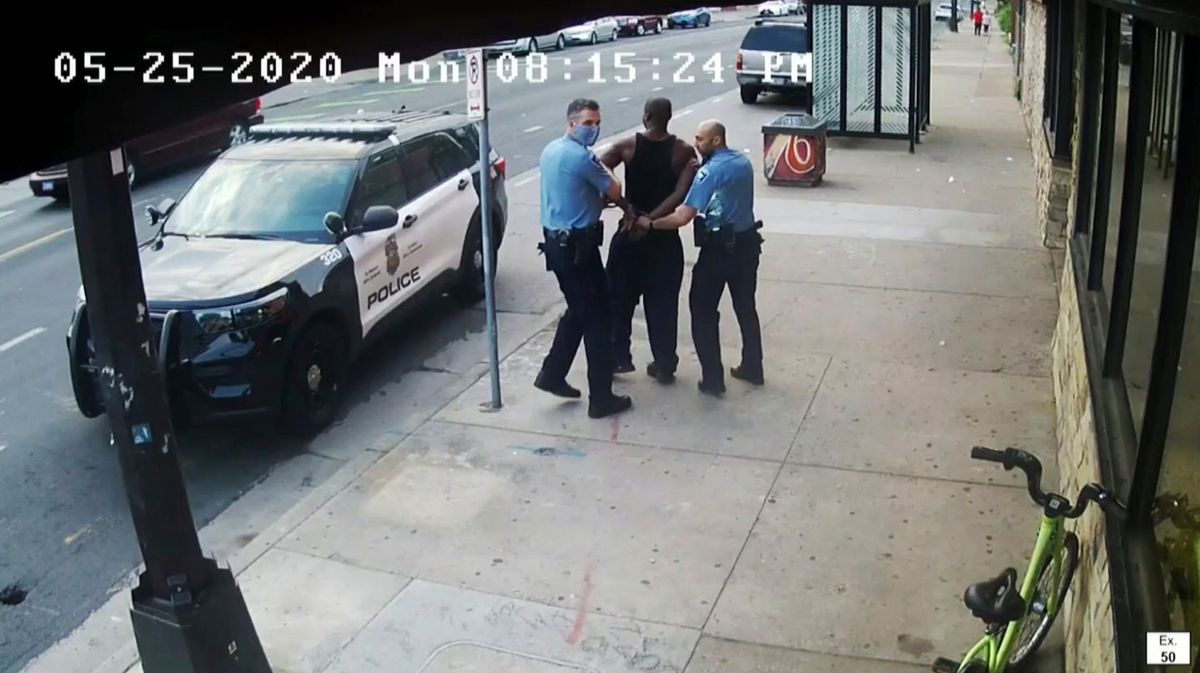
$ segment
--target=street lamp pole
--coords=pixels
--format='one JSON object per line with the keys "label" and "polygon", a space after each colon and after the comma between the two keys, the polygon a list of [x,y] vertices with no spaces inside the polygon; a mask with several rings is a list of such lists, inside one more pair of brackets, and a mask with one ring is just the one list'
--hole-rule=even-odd
{"label": "street lamp pole", "polygon": [[145,567],[132,594],[132,623],[144,673],[270,673],[270,667],[232,572],[203,557],[177,454],[177,439],[173,428],[143,284],[129,187],[122,150],[94,153],[68,163],[68,177],[77,249],[87,305],[86,317],[95,348],[101,394],[116,447],[132,519]]}

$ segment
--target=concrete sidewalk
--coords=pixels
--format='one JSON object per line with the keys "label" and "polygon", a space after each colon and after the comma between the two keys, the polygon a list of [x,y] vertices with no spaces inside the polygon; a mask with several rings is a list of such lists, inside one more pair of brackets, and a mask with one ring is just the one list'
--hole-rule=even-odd
{"label": "concrete sidewalk", "polygon": [[[1043,458],[1054,486],[1054,418],[1048,351],[1057,310],[1054,267],[1033,226],[1033,175],[1024,128],[1009,80],[1009,57],[1000,40],[961,33],[940,37],[933,58],[933,127],[913,156],[897,141],[832,140],[826,184],[806,191],[757,184],[757,213],[767,222],[758,296],[768,366],[766,387],[757,390],[731,379],[726,400],[700,397],[684,292],[681,303],[679,382],[664,389],[640,372],[620,377],[617,388],[634,396],[635,409],[615,419],[589,421],[580,403],[561,402],[530,385],[549,343],[558,304],[523,299],[546,318],[543,329],[522,345],[514,344],[501,366],[506,406],[495,414],[480,411],[489,391],[485,376],[390,449],[362,454],[231,557],[275,672],[660,672],[715,673],[920,671],[938,654],[957,658],[981,630],[961,605],[962,588],[1012,565],[1022,568],[1036,529],[1037,513],[1014,474],[968,460],[971,445],[1022,446]],[[787,110],[782,105],[742,105],[735,92],[678,112],[674,132],[689,137],[696,121],[713,116],[728,124],[732,143],[761,163],[760,126]],[[510,180],[511,225],[499,268],[536,265],[538,181],[532,174]],[[739,338],[727,296],[721,321],[727,366],[738,362]],[[25,670],[62,672],[72,652],[59,648]],[[134,651],[129,643],[102,665],[69,670],[125,671]],[[649,353],[639,310],[634,361],[643,368]],[[1060,671],[1055,634],[1038,670]],[[130,635],[120,605],[112,614],[96,616]],[[582,352],[569,379],[582,386],[585,366]],[[500,301],[520,303],[519,288],[509,287]]]}

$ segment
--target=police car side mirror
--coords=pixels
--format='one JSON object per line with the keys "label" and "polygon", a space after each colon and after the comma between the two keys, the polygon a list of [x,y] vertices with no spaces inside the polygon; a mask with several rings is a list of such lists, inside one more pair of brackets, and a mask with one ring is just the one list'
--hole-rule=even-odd
{"label": "police car side mirror", "polygon": [[344,218],[339,214],[335,212],[328,212],[324,218],[324,227],[340,241],[348,233]]}
{"label": "police car side mirror", "polygon": [[368,207],[362,219],[362,231],[367,232],[378,231],[391,228],[395,226],[399,219],[398,211],[394,207],[382,205]]}
{"label": "police car side mirror", "polygon": [[157,206],[151,205],[146,207],[146,213],[150,220],[151,226],[156,225],[166,218],[174,209],[176,205],[176,201],[172,199],[168,198],[160,202]]}

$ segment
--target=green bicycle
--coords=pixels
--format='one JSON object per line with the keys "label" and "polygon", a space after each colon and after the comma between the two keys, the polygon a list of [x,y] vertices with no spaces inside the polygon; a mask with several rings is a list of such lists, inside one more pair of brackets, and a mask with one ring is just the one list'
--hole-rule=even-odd
{"label": "green bicycle", "polygon": [[1065,529],[1065,520],[1081,517],[1089,502],[1095,502],[1106,511],[1124,519],[1128,513],[1112,493],[1097,484],[1089,484],[1083,487],[1074,506],[1063,496],[1041,491],[1042,465],[1036,457],[1018,449],[995,450],[984,447],[973,447],[971,458],[1004,464],[1006,471],[1018,467],[1026,474],[1030,496],[1044,510],[1034,549],[1022,582],[1018,586],[1016,569],[1010,567],[994,579],[972,585],[964,592],[964,602],[974,615],[985,622],[985,636],[969,650],[960,662],[940,657],[933,665],[934,673],[1002,673],[1018,671],[1027,666],[1049,632],[1062,606],[1079,560],[1079,542],[1076,536]]}

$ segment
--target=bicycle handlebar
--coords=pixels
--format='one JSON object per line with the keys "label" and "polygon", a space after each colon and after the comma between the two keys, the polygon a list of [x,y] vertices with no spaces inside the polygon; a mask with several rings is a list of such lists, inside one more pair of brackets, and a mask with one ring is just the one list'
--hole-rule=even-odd
{"label": "bicycle handlebar", "polygon": [[1073,507],[1063,496],[1045,493],[1041,487],[1042,465],[1036,457],[1022,450],[1011,448],[1001,451],[975,445],[971,451],[971,458],[1002,464],[1007,471],[1018,467],[1026,474],[1029,493],[1034,502],[1067,518],[1074,519],[1082,515],[1089,501],[1096,503],[1105,511],[1123,520],[1128,519],[1128,512],[1112,493],[1097,484],[1088,484],[1083,487]]}

